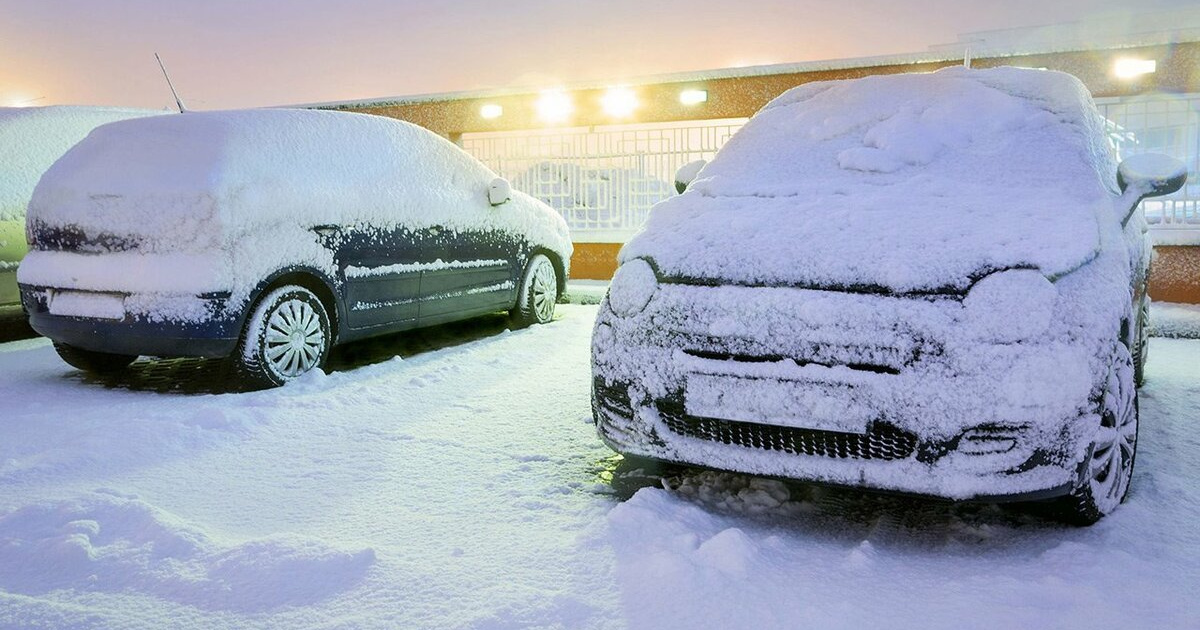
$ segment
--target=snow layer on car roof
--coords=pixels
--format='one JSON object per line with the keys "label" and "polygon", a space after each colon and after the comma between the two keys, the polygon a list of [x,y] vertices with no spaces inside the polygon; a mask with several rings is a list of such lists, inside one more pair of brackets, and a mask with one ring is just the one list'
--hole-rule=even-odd
{"label": "snow layer on car roof", "polygon": [[3,164],[0,168],[0,221],[20,220],[24,217],[27,204],[40,177],[53,162],[97,126],[114,121],[164,113],[159,111],[100,107],[66,106],[0,108],[0,151],[3,155]]}
{"label": "snow layer on car roof", "polygon": [[193,113],[101,127],[52,167],[31,201],[31,213],[41,222],[76,226],[86,233],[108,233],[139,238],[144,250],[210,250],[226,239],[281,223],[303,225],[340,224],[479,226],[524,230],[551,244],[566,239],[566,226],[552,221],[530,221],[527,213],[505,212],[503,207],[492,213],[471,212],[486,204],[487,185],[495,174],[447,141],[415,125],[382,117],[338,112],[278,109]]}
{"label": "snow layer on car roof", "polygon": [[646,228],[622,253],[622,259],[652,257],[666,275],[715,278],[744,283],[876,286],[898,291],[961,288],[989,268],[1036,267],[1048,275],[1066,273],[1094,255],[1098,244],[1097,216],[1111,212],[1116,170],[1102,122],[1083,84],[1065,73],[1009,68],[978,70],[951,68],[932,73],[866,77],[858,80],[812,83],[791,90],[772,101],[726,144],[684,195],[663,202],[652,213]]}

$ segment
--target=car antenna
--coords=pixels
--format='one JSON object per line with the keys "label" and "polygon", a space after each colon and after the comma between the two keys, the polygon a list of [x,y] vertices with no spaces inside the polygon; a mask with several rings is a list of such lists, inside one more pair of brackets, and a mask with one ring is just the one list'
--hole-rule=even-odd
{"label": "car antenna", "polygon": [[167,71],[157,51],[154,55],[162,71],[178,107],[180,113],[185,113],[187,110],[175,89]]}

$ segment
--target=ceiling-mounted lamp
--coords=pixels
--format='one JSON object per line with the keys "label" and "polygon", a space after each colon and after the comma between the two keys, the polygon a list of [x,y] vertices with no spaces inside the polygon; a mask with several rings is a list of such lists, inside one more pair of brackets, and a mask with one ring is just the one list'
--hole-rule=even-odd
{"label": "ceiling-mounted lamp", "polygon": [[1113,68],[1113,73],[1117,78],[1129,80],[1147,74],[1156,73],[1156,61],[1151,59],[1121,58],[1115,61]]}
{"label": "ceiling-mounted lamp", "polygon": [[571,115],[574,109],[573,102],[568,94],[560,90],[551,90],[542,92],[536,104],[536,108],[539,119],[546,123],[554,124],[565,122]]}
{"label": "ceiling-mounted lamp", "polygon": [[681,91],[679,99],[682,104],[687,106],[691,106],[707,102],[708,98],[708,90],[692,89]]}
{"label": "ceiling-mounted lamp", "polygon": [[489,103],[481,106],[480,111],[480,116],[485,119],[495,119],[501,117],[503,114],[503,107],[497,104]]}

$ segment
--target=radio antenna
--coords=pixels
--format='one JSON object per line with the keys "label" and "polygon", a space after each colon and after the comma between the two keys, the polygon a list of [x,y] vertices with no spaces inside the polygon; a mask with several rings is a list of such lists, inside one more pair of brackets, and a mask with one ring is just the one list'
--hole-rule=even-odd
{"label": "radio antenna", "polygon": [[174,98],[180,113],[187,112],[186,108],[175,89],[167,71],[158,53],[153,53],[158,62]]}

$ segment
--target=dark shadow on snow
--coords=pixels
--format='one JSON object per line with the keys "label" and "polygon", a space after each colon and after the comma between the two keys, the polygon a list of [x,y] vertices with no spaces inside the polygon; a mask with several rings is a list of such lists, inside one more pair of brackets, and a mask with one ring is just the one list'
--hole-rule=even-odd
{"label": "dark shadow on snow", "polygon": [[[112,389],[188,395],[239,393],[258,389],[240,378],[233,362],[227,359],[177,358],[173,359],[143,358],[117,374],[97,375],[75,371],[63,377],[83,383]],[[506,314],[496,314],[349,343],[333,348],[325,368],[326,373],[350,371],[366,366],[387,361],[397,356],[406,358],[499,335],[509,329],[510,321]]]}
{"label": "dark shadow on snow", "polygon": [[[658,488],[715,514],[746,521],[746,525],[780,529],[799,535],[847,542],[870,540],[873,544],[917,551],[936,549],[953,553],[973,553],[1028,543],[1030,538],[1044,538],[1046,547],[1054,546],[1062,535],[1086,534],[1087,529],[1065,524],[1052,502],[1021,502],[1001,503],[959,502],[813,484],[684,466],[614,455],[597,462],[591,473],[620,501],[625,501],[644,488]],[[778,505],[762,507],[740,501],[741,493],[755,493],[767,485],[786,496]],[[1137,493],[1133,487],[1130,499]]]}

